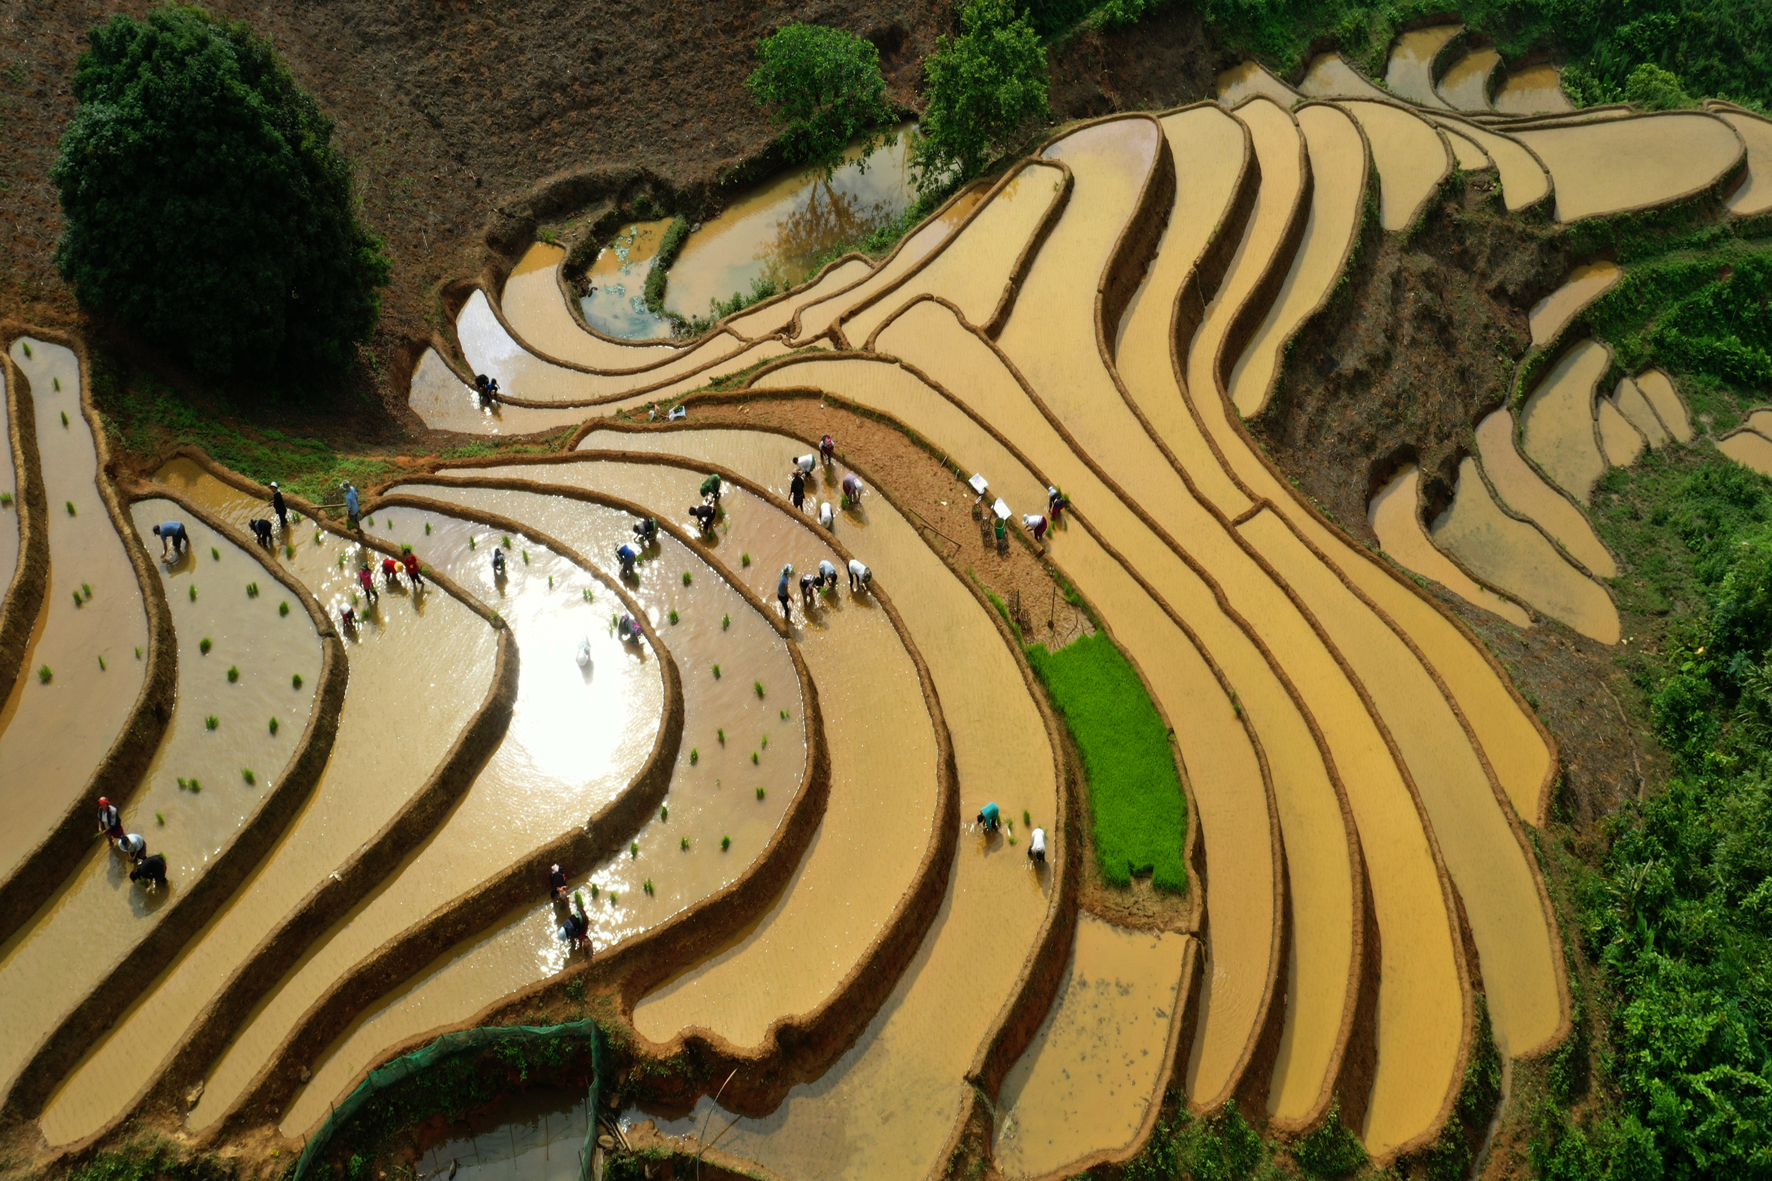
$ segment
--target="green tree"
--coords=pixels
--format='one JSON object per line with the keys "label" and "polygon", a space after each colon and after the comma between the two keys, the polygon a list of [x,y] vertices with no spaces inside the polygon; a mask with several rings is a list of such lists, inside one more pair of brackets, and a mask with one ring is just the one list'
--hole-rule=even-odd
{"label": "green tree", "polygon": [[306,376],[345,368],[375,326],[390,267],[379,240],[359,222],[349,162],[331,143],[332,122],[296,84],[274,49],[242,22],[220,22],[198,7],[171,2],[139,20],[120,15],[91,32],[72,84],[78,107],[64,134],[53,173],[66,220],[55,261],[82,303],[181,353],[201,372],[212,377],[272,373]]}
{"label": "green tree", "polygon": [[962,33],[956,38],[943,36],[925,64],[926,104],[913,162],[918,187],[927,193],[969,178],[1011,145],[1010,136],[1027,121],[1049,117],[1047,58],[1036,31],[1008,0],[970,0],[962,15]]}
{"label": "green tree", "polygon": [[1693,106],[1694,102],[1686,92],[1676,74],[1650,62],[1644,62],[1635,67],[1626,78],[1623,91],[1625,101],[1638,104],[1649,110],[1667,110]]}
{"label": "green tree", "polygon": [[821,169],[828,178],[840,162],[849,143],[862,140],[862,161],[892,138],[886,130],[894,120],[894,111],[885,98],[885,82],[880,69],[877,47],[863,38],[834,28],[798,23],[783,28],[756,44],[761,63],[746,80],[746,87],[779,127],[789,161]]}

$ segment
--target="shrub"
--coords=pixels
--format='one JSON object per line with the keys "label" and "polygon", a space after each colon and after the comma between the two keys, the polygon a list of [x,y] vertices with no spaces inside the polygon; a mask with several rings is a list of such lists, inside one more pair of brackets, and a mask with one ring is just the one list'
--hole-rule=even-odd
{"label": "shrub", "polygon": [[859,138],[863,161],[889,139],[882,131],[893,121],[893,112],[886,100],[877,47],[863,38],[838,29],[796,22],[757,42],[760,64],[746,80],[746,88],[781,130],[780,139],[789,162],[821,168],[827,179],[841,162],[845,148]]}
{"label": "shrub", "polygon": [[997,155],[1011,147],[1013,135],[1025,122],[1049,117],[1046,55],[1035,30],[1008,0],[969,0],[962,14],[962,33],[956,39],[943,35],[924,66],[926,106],[919,139],[913,144],[912,167],[917,187],[924,192],[945,188],[978,174]]}
{"label": "shrub", "polygon": [[1694,102],[1684,89],[1677,75],[1651,62],[1643,62],[1635,67],[1626,77],[1623,90],[1625,101],[1637,104],[1651,111],[1675,109],[1694,106]]}
{"label": "shrub", "polygon": [[196,7],[169,2],[139,20],[121,14],[89,34],[90,47],[78,60],[72,87],[78,104],[51,172],[66,219],[55,262],[82,302],[179,351],[207,376],[344,369],[375,326],[390,267],[379,240],[358,222],[350,165],[331,142],[333,123],[298,85],[273,48],[242,22],[222,22]]}

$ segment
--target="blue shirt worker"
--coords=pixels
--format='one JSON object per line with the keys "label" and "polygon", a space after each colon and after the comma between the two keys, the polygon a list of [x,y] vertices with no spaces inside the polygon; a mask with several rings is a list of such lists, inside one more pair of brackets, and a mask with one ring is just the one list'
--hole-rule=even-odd
{"label": "blue shirt worker", "polygon": [[1000,827],[1000,809],[996,803],[990,802],[985,805],[978,815],[977,822],[986,833],[994,833]]}
{"label": "blue shirt worker", "polygon": [[175,557],[181,554],[189,545],[188,533],[183,523],[176,521],[169,521],[153,527],[153,533],[162,540],[164,558],[167,554],[168,545],[172,547],[172,552]]}

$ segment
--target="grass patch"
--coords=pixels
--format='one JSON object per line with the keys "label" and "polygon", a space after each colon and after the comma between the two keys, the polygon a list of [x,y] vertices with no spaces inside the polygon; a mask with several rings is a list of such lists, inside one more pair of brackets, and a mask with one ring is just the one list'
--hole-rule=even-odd
{"label": "grass patch", "polygon": [[1186,870],[1182,854],[1186,822],[1185,799],[1164,723],[1131,664],[1104,632],[1082,638],[1053,653],[1038,643],[1027,648],[1028,657],[1079,747],[1089,783],[1089,796],[1098,862],[1105,879],[1126,886],[1134,875],[1149,873],[1156,887],[1177,893],[1186,888]]}

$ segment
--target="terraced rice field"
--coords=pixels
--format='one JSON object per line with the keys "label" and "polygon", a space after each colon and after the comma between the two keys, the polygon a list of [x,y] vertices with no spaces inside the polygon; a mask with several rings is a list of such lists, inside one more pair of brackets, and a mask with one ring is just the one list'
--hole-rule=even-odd
{"label": "terraced rice field", "polygon": [[[1491,88],[1500,57],[1441,24],[1399,38],[1382,89],[1330,54],[1291,84],[1248,62],[1220,76],[1220,102],[1084,122],[951,200],[882,260],[847,255],[692,341],[662,341],[618,304],[642,280],[655,227],[629,227],[575,314],[559,248],[536,243],[456,309],[453,345],[420,355],[409,404],[428,425],[465,436],[547,436],[546,455],[422,464],[366,496],[358,529],[302,502],[262,549],[246,538],[269,490],[191,456],[117,486],[104,473],[77,349],[30,338],[10,340],[0,553],[7,611],[34,621],[0,721],[0,796],[8,805],[0,982],[15,1020],[0,1032],[0,1085],[47,1155],[157,1125],[204,1144],[298,1145],[373,1068],[447,1030],[521,1019],[531,1001],[589,993],[651,1077],[690,1080],[668,1093],[631,1088],[621,1122],[634,1137],[782,1177],[922,1178],[939,1172],[967,1132],[1006,1177],[1057,1177],[1135,1153],[1169,1090],[1198,1112],[1258,1103],[1281,1134],[1314,1128],[1333,1105],[1381,1162],[1439,1137],[1472,1053],[1480,989],[1502,1053],[1523,1060],[1559,1045],[1570,1019],[1560,940],[1528,840],[1559,768],[1553,743],[1480,643],[1408,571],[1521,628],[1562,627],[1614,644],[1613,563],[1582,508],[1603,473],[1694,437],[1679,390],[1658,370],[1613,380],[1605,347],[1566,337],[1620,269],[1588,258],[1530,312],[1539,379],[1479,420],[1449,507],[1425,521],[1415,466],[1395,469],[1369,505],[1378,556],[1303,501],[1243,429],[1266,408],[1288,344],[1328,306],[1362,232],[1407,232],[1459,170],[1495,169],[1509,211],[1553,205],[1563,222],[1676,201],[1748,174],[1728,199],[1754,211],[1764,123],[1739,110],[1520,122],[1505,116],[1564,110],[1553,70],[1522,69]],[[1183,790],[1182,894],[1105,885],[1088,840],[1093,794],[1068,760],[1062,720],[1021,648],[1024,605],[993,600],[976,574],[1011,555],[1038,560],[1129,660],[1166,730]],[[752,406],[857,411],[918,443],[945,507],[979,473],[978,543],[942,533],[903,463],[813,462],[804,511],[789,501],[795,459],[815,448],[813,427],[746,429]],[[783,268],[825,232],[764,192],[670,272],[684,308],[749,276],[760,226]],[[149,893],[90,828],[101,787],[169,864],[168,885]],[[574,949],[543,883],[558,862],[585,911],[591,948]],[[1772,412],[1720,442],[1725,454],[1772,474]],[[150,526],[176,518],[194,546],[162,561]],[[421,585],[372,572],[408,545],[425,571]],[[711,526],[687,516],[710,472],[724,482]],[[1070,499],[1062,521],[1033,536],[1050,486]],[[496,376],[502,402],[482,406],[466,377]],[[999,497],[1012,511],[999,549],[988,514]],[[974,819],[993,802],[1007,823],[993,834]],[[853,470],[867,490],[849,504],[837,482]],[[748,370],[717,402],[699,391]]]}

